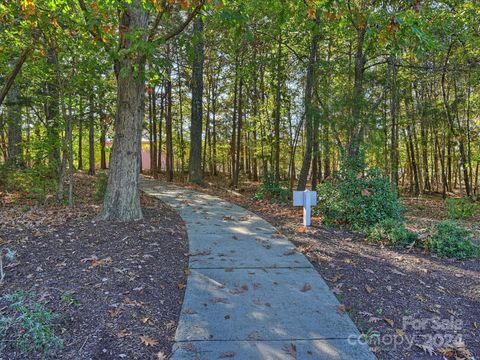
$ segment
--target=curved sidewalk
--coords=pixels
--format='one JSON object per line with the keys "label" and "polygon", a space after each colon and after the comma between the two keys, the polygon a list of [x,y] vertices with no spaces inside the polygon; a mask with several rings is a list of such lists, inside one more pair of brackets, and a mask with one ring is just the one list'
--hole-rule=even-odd
{"label": "curved sidewalk", "polygon": [[190,256],[189,265],[190,271],[182,310],[175,338],[172,359],[218,359],[227,358],[251,360],[260,359],[352,359],[359,360],[376,358],[367,346],[351,340],[357,338],[359,332],[347,314],[337,313],[338,301],[321,277],[302,254],[295,252],[293,244],[283,236],[279,235],[272,225],[245,209],[213,196],[152,180],[142,179],[141,188],[145,193],[159,198],[177,210],[186,223]]}

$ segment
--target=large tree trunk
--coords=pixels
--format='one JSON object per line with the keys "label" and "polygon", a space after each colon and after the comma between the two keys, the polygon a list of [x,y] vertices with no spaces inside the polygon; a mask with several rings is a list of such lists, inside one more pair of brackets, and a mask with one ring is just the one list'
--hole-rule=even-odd
{"label": "large tree trunk", "polygon": [[203,180],[201,163],[202,143],[202,120],[203,76],[204,52],[203,29],[203,22],[200,16],[194,20],[194,30],[193,35],[195,44],[194,45],[194,56],[192,74],[192,89],[191,112],[190,141],[189,172],[189,182],[200,184]]}
{"label": "large tree trunk", "polygon": [[[115,61],[115,70],[117,78],[117,111],[115,121],[115,133],[110,165],[110,170],[101,219],[128,221],[142,218],[142,212],[140,204],[139,184],[139,178],[141,155],[141,143],[142,125],[144,117],[144,84],[145,56],[140,53],[133,53]],[[133,34],[143,32],[142,39],[146,40],[145,30],[148,24],[148,17],[142,8],[140,0],[133,0],[130,4],[125,6],[120,18],[120,30],[119,47],[120,51],[131,51]]]}
{"label": "large tree trunk", "polygon": [[315,69],[317,58],[318,43],[320,38],[320,33],[313,33],[311,39],[309,59],[307,70],[304,105],[305,107],[305,121],[306,143],[305,152],[299,177],[298,182],[297,190],[301,191],[305,190],[310,168],[312,157],[314,122],[314,111],[312,102],[313,96],[313,88],[315,81]]}

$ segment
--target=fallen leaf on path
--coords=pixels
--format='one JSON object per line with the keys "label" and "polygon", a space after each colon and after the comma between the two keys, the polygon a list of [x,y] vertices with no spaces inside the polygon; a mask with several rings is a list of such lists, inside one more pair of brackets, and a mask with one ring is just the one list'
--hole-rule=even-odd
{"label": "fallen leaf on path", "polygon": [[300,291],[302,292],[306,292],[311,290],[311,285],[308,283],[304,283],[304,285]]}
{"label": "fallen leaf on path", "polygon": [[248,291],[249,290],[248,285],[245,284],[240,287],[237,287],[230,290],[230,293],[236,295],[244,293]]}
{"label": "fallen leaf on path", "polygon": [[288,344],[290,345],[285,345],[284,344],[283,351],[295,359],[297,358],[297,351],[296,346],[292,343]]}
{"label": "fallen leaf on path", "polygon": [[223,359],[221,358],[233,358],[235,356],[235,352],[227,351],[229,352],[222,352],[219,357],[219,358]]}
{"label": "fallen leaf on path", "polygon": [[261,337],[259,333],[257,332],[259,331],[253,331],[253,332],[249,334],[248,339],[253,340],[261,340]]}
{"label": "fallen leaf on path", "polygon": [[346,306],[343,304],[339,304],[337,307],[336,312],[337,310],[337,313],[341,314],[345,314],[346,310]]}

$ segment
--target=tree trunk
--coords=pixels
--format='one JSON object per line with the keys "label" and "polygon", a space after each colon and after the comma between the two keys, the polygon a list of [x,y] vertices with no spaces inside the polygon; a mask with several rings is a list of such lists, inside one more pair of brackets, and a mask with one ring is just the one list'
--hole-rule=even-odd
{"label": "tree trunk", "polygon": [[78,127],[78,168],[79,170],[83,170],[83,110],[84,112],[82,97],[80,97],[79,100],[79,106]]}
{"label": "tree trunk", "polygon": [[92,93],[89,100],[89,167],[88,174],[93,176],[94,174],[95,176],[95,143],[94,120],[95,120],[94,113],[94,99],[93,90],[92,88]]}
{"label": "tree trunk", "polygon": [[[128,221],[142,218],[142,212],[140,204],[139,183],[139,178],[141,155],[141,145],[142,127],[144,116],[144,84],[145,58],[144,54],[134,52],[115,61],[115,70],[117,82],[117,111],[115,121],[115,133],[110,165],[110,170],[101,219]],[[132,36],[142,31],[142,39],[146,41],[146,31],[148,24],[148,16],[144,11],[140,0],[132,0],[131,4],[126,5],[120,17],[120,29],[119,46],[120,52],[127,52],[132,49]]]}
{"label": "tree trunk", "polygon": [[317,60],[317,51],[320,38],[320,34],[316,32],[312,35],[310,46],[309,60],[307,69],[305,93],[304,105],[305,107],[305,124],[306,140],[305,153],[303,158],[302,167],[299,176],[297,190],[301,191],[305,190],[308,177],[309,174],[312,155],[314,123],[314,110],[312,102],[313,96],[313,89],[315,81],[315,68]]}
{"label": "tree trunk", "polygon": [[168,75],[166,83],[166,122],[165,126],[166,138],[166,178],[169,182],[173,181],[174,173],[173,164],[174,166],[173,146],[172,123],[172,90],[171,69],[168,69]]}
{"label": "tree trunk", "polygon": [[194,30],[193,34],[194,40],[194,56],[192,72],[192,89],[191,112],[190,141],[189,172],[189,182],[200,184],[203,180],[201,163],[202,145],[202,117],[203,111],[202,107],[203,89],[203,75],[204,53],[203,30],[203,22],[200,16],[194,20]]}
{"label": "tree trunk", "polygon": [[[47,99],[45,103],[45,119],[47,130],[47,135],[49,166],[55,176],[59,176],[59,169],[61,161],[60,156],[60,149],[61,145],[60,142],[58,124],[59,102],[59,92],[57,84],[56,85],[54,80],[49,79],[46,84]],[[55,72],[58,65],[57,53],[55,49],[50,46],[47,50],[47,65]]]}
{"label": "tree trunk", "polygon": [[274,156],[275,182],[279,183],[280,179],[280,129],[281,107],[281,71],[282,49],[282,38],[281,33],[278,38],[277,62],[276,77],[275,111],[274,126]]}
{"label": "tree trunk", "polygon": [[22,136],[22,118],[21,114],[22,108],[20,102],[20,90],[18,84],[14,84],[11,88],[8,94],[6,103],[7,107],[8,142],[7,148],[8,156],[7,164],[12,167],[16,168],[24,166]]}

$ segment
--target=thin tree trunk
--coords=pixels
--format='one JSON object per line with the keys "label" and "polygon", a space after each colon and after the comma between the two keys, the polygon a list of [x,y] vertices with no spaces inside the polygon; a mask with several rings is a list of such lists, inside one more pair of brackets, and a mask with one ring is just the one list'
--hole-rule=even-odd
{"label": "thin tree trunk", "polygon": [[[301,191],[305,190],[310,168],[312,155],[314,123],[314,108],[312,103],[313,95],[313,89],[315,81],[315,68],[317,60],[317,55],[318,45],[320,38],[319,32],[314,32],[311,38],[309,58],[307,70],[306,81],[304,105],[305,109],[305,126],[306,140],[305,153],[303,158],[302,167],[299,176],[297,190]],[[314,30],[318,31],[318,29]]]}
{"label": "thin tree trunk", "polygon": [[89,101],[89,167],[88,174],[93,176],[94,174],[95,176],[95,143],[94,120],[95,120],[94,113],[94,100],[93,89]]}
{"label": "thin tree trunk", "polygon": [[204,54],[203,27],[203,22],[201,17],[197,17],[194,21],[193,25],[194,29],[193,35],[194,39],[194,56],[192,72],[192,90],[191,113],[190,140],[189,173],[189,180],[190,182],[199,184],[203,182],[201,155],[202,153],[202,119],[203,111],[202,107],[203,91],[203,76]]}

